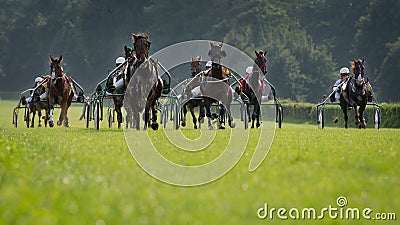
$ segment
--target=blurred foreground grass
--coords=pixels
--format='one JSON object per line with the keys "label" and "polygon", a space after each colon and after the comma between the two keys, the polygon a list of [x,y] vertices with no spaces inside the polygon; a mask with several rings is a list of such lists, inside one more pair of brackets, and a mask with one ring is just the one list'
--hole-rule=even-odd
{"label": "blurred foreground grass", "polygon": [[[103,128],[99,131],[84,128],[84,122],[77,120],[81,112],[80,106],[73,107],[70,111],[71,127],[37,128],[26,128],[21,124],[17,129],[12,126],[12,108],[17,102],[0,101],[0,224],[181,224],[368,224],[375,221],[359,220],[346,220],[326,218],[322,220],[281,220],[277,218],[261,220],[257,217],[257,210],[267,202],[269,207],[300,208],[313,207],[318,210],[329,205],[337,208],[336,199],[340,196],[345,196],[348,201],[348,206],[362,209],[368,207],[377,212],[394,212],[400,217],[400,204],[397,197],[400,193],[400,165],[398,161],[400,150],[400,130],[395,129],[367,130],[328,128],[319,131],[316,125],[284,124],[282,129],[276,129],[274,141],[267,157],[261,166],[254,173],[247,172],[255,143],[250,144],[241,160],[227,175],[210,184],[190,188],[173,186],[158,181],[149,176],[136,164],[126,145],[123,132],[117,129]],[[216,144],[225,143],[229,130],[218,131]],[[205,151],[198,161],[204,161],[214,158],[218,153]],[[199,131],[188,129],[184,131],[188,137],[197,137]],[[169,156],[178,161],[185,157],[171,151]],[[379,221],[378,224],[398,224],[399,217],[396,221]],[[157,135],[161,135],[161,131],[149,131],[153,138],[157,139]],[[253,129],[250,135],[257,136],[259,131]],[[196,159],[194,154],[189,160],[194,163]]]}

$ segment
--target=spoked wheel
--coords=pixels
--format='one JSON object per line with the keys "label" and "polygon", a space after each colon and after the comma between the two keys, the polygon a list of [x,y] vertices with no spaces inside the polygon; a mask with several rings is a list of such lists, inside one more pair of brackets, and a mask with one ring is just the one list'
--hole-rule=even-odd
{"label": "spoked wheel", "polygon": [[28,106],[25,110],[24,120],[25,120],[27,128],[31,127],[30,126],[30,110]]}
{"label": "spoked wheel", "polygon": [[85,127],[88,128],[89,128],[90,117],[91,115],[90,110],[91,112],[90,106],[89,104],[85,104],[85,113],[84,111],[85,115]]}
{"label": "spoked wheel", "polygon": [[15,108],[14,110],[13,113],[13,124],[16,129],[18,125],[18,112]]}
{"label": "spoked wheel", "polygon": [[283,110],[282,106],[279,105],[277,109],[277,117],[278,127],[280,128],[282,127],[283,115]]}
{"label": "spoked wheel", "polygon": [[114,109],[110,108],[109,107],[107,115],[108,117],[108,127],[111,128],[112,126],[113,120],[114,122],[113,115],[113,110]]}
{"label": "spoked wheel", "polygon": [[180,123],[179,125],[180,119],[179,117],[180,113],[179,107],[177,103],[175,103],[173,107],[174,111],[173,109],[174,125],[174,129],[177,129],[175,130],[179,129]]}
{"label": "spoked wheel", "polygon": [[242,110],[242,116],[244,125],[244,129],[248,129],[249,123],[249,116],[247,112],[247,103],[244,103]]}
{"label": "spoked wheel", "polygon": [[94,113],[94,128],[97,130],[99,130],[100,116],[100,102],[98,100],[95,102]]}
{"label": "spoked wheel", "polygon": [[163,125],[164,130],[166,127],[168,115],[168,106],[167,104],[163,106],[162,114],[162,118],[161,122]]}
{"label": "spoked wheel", "polygon": [[324,127],[324,110],[322,107],[321,109],[318,116],[318,127],[321,129],[325,128]]}
{"label": "spoked wheel", "polygon": [[375,111],[374,116],[374,125],[375,129],[379,129],[380,127],[381,118],[379,117],[381,117],[380,110],[378,107]]}

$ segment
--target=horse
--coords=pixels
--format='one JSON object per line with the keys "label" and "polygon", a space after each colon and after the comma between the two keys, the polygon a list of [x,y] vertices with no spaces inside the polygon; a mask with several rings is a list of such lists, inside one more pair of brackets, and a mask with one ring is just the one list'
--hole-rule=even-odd
{"label": "horse", "polygon": [[[41,100],[40,96],[46,92],[46,88],[42,85],[35,87],[32,94],[32,100],[29,107],[30,107],[30,112],[33,114],[30,127],[34,128],[34,119],[37,111],[38,115],[38,127],[42,126],[41,122],[42,116],[42,110],[45,110],[45,116],[43,116],[45,127],[47,127],[48,118],[49,110],[49,105],[47,101],[41,101]],[[43,80],[44,79],[48,76],[42,76]]]}
{"label": "horse", "polygon": [[49,126],[52,127],[54,126],[53,117],[54,105],[59,104],[61,108],[61,112],[57,124],[59,126],[64,122],[64,127],[69,127],[69,122],[67,114],[68,109],[70,106],[74,95],[71,83],[67,76],[63,71],[61,64],[62,60],[62,55],[58,58],[53,58],[50,54],[50,78],[47,84],[47,96],[50,110],[49,111]]}
{"label": "horse", "polygon": [[[365,120],[363,115],[367,102],[368,91],[366,86],[367,82],[364,78],[364,70],[365,60],[363,59],[354,60],[350,61],[352,71],[355,77],[349,77],[349,79],[342,85],[340,95],[340,106],[344,114],[345,124],[345,128],[348,128],[348,118],[347,111],[349,107],[353,107],[355,112],[355,122],[358,128],[366,128]],[[359,108],[357,113],[357,107]]]}
{"label": "horse", "polygon": [[[197,119],[194,110],[195,107],[201,107],[200,111],[204,111],[204,108],[202,103],[203,99],[199,96],[194,96],[198,98],[199,99],[189,99],[183,106],[183,113],[182,122],[181,124],[184,128],[186,125],[186,121],[187,107],[188,107],[191,113],[192,118],[194,126],[194,129],[197,129]],[[190,84],[186,90],[192,90],[200,85],[199,83],[199,79],[195,78],[195,76],[199,74],[202,70],[201,65],[201,56],[199,56],[195,58],[192,57],[191,66],[191,73],[192,71]],[[201,118],[199,116],[199,123],[201,122]]]}
{"label": "horse", "polygon": [[[115,111],[117,115],[118,129],[120,129],[123,122],[123,118],[122,111],[124,96],[126,89],[131,77],[127,72],[127,65],[123,65],[125,66],[120,67],[119,71],[116,72],[116,77],[110,76],[107,81],[107,86],[111,87],[113,83],[113,79],[120,80],[118,79],[123,79],[123,84],[120,88],[115,90],[111,88],[108,91],[113,94],[112,99],[113,99]],[[134,63],[135,58],[132,54],[132,50],[125,45],[124,48],[124,56],[125,60],[129,62]],[[127,113],[126,118],[126,127],[127,129],[130,125],[131,129],[133,127],[132,120],[132,114],[130,109],[126,110]]]}
{"label": "horse", "polygon": [[226,57],[226,52],[222,50],[223,43],[219,44],[215,44],[209,41],[210,45],[210,49],[208,54],[212,62],[211,71],[206,74],[207,75],[203,81],[200,86],[201,91],[205,97],[204,98],[204,104],[206,111],[206,116],[208,117],[208,121],[209,129],[213,129],[211,122],[213,118],[211,114],[211,107],[212,103],[217,102],[221,102],[219,105],[219,113],[218,118],[220,125],[219,129],[225,129],[225,113],[227,110],[229,118],[228,122],[230,127],[233,128],[235,127],[235,123],[232,116],[230,108],[232,102],[233,96],[232,90],[229,82],[230,76],[226,71],[221,64],[222,57]]}
{"label": "horse", "polygon": [[264,54],[261,50],[260,52],[255,51],[256,57],[253,67],[249,67],[252,71],[246,71],[247,75],[241,79],[241,90],[236,89],[238,93],[244,93],[240,95],[242,99],[248,102],[247,107],[247,112],[250,118],[250,106],[254,104],[253,114],[252,112],[251,119],[252,123],[251,128],[254,128],[254,124],[255,120],[257,129],[261,125],[259,121],[260,115],[260,104],[262,99],[262,95],[264,87],[262,80],[261,71],[264,76],[267,72],[266,61],[265,55],[266,57],[266,51]]}
{"label": "horse", "polygon": [[[148,34],[137,34],[132,33],[132,37],[134,44],[136,59],[135,63],[128,61],[127,76],[131,77],[126,94],[128,97],[126,101],[124,99],[124,104],[126,109],[132,110],[133,115],[136,125],[136,129],[140,130],[140,121],[139,114],[144,110],[144,129],[146,130],[149,125],[153,130],[157,130],[160,126],[157,122],[157,111],[155,107],[158,100],[161,96],[163,88],[163,80],[159,77],[157,67],[158,62],[148,58],[148,52],[151,44],[148,40],[149,36]],[[152,117],[150,121],[150,110],[152,110]]]}

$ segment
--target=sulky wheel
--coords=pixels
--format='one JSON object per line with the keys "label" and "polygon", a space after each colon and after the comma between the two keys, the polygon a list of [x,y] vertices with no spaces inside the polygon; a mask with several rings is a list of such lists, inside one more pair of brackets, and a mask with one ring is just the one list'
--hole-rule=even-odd
{"label": "sulky wheel", "polygon": [[242,108],[242,116],[244,125],[244,129],[248,129],[249,123],[249,116],[247,112],[247,103],[244,103],[243,107]]}
{"label": "sulky wheel", "polygon": [[381,116],[380,110],[378,107],[375,111],[374,116],[374,125],[375,129],[379,129],[380,128]]}
{"label": "sulky wheel", "polygon": [[85,127],[88,128],[89,128],[90,117],[91,115],[90,110],[91,112],[91,108],[89,104],[85,104],[85,109],[84,113],[85,117]]}
{"label": "sulky wheel", "polygon": [[100,120],[100,102],[98,100],[95,102],[94,113],[94,128],[97,130],[99,130]]}
{"label": "sulky wheel", "polygon": [[318,116],[318,125],[320,129],[323,129],[324,127],[324,108],[321,108],[321,109]]}

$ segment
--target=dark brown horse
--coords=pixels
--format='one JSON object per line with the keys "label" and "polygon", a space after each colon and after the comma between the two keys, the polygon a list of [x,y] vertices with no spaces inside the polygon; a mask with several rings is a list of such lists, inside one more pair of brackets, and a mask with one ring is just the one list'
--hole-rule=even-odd
{"label": "dark brown horse", "polygon": [[54,126],[53,117],[54,105],[57,104],[61,106],[61,111],[57,125],[59,126],[63,123],[65,127],[69,127],[69,123],[67,113],[68,109],[70,106],[74,95],[72,89],[70,81],[66,75],[63,71],[61,64],[62,60],[62,55],[58,58],[53,58],[50,54],[50,78],[47,84],[48,89],[47,90],[47,96],[49,104],[50,111],[49,112],[49,126],[52,127]]}
{"label": "dark brown horse", "polygon": [[252,124],[251,128],[254,128],[254,123],[256,120],[256,126],[257,128],[261,125],[259,121],[260,115],[260,106],[262,99],[262,95],[264,87],[262,80],[262,75],[265,75],[267,72],[266,61],[267,61],[265,57],[266,53],[260,52],[255,51],[256,57],[255,62],[252,68],[252,71],[247,71],[249,72],[245,77],[241,79],[241,90],[238,91],[243,93],[241,97],[247,104],[247,112],[250,119],[250,106],[253,105],[254,109],[251,116]]}
{"label": "dark brown horse", "polygon": [[[355,114],[355,121],[356,125],[360,128],[365,128],[366,126],[365,120],[363,115],[367,102],[368,91],[367,88],[367,82],[364,78],[364,67],[365,59],[358,59],[350,61],[352,71],[355,77],[351,77],[341,86],[340,101],[340,105],[342,110],[344,114],[345,124],[345,128],[348,128],[348,117],[347,112],[349,107],[353,107]],[[357,107],[359,108],[357,113]]]}
{"label": "dark brown horse", "polygon": [[[181,124],[184,128],[186,125],[186,121],[187,107],[188,107],[191,113],[192,119],[194,125],[194,129],[197,129],[197,119],[194,111],[195,107],[203,107],[203,99],[199,96],[195,96],[193,97],[198,99],[189,99],[183,106],[183,113],[182,122]],[[202,70],[201,63],[201,56],[199,56],[195,58],[192,57],[191,66],[191,77],[190,84],[186,87],[188,91],[191,91],[199,87],[200,85],[199,79],[196,77],[195,79],[195,76],[199,74]],[[200,121],[200,116],[199,118],[199,123]]]}
{"label": "dark brown horse", "polygon": [[[124,94],[131,77],[129,73],[128,75],[126,71],[127,64],[123,65],[125,66],[121,66],[119,70],[114,75],[116,80],[124,79],[123,80],[123,85],[117,89],[116,90],[110,89],[109,92],[113,94],[113,99],[115,111],[117,115],[118,128],[121,128],[121,124],[123,123],[122,107],[123,107]],[[124,59],[132,64],[133,62],[134,64],[135,58],[132,53],[132,50],[126,46],[124,46]],[[132,115],[131,110],[125,110],[127,111],[126,120],[126,127],[127,129],[130,125],[131,129],[133,125],[132,122]],[[113,83],[113,79],[115,78],[111,75],[107,81],[109,88]]]}
{"label": "dark brown horse", "polygon": [[201,91],[204,96],[204,103],[208,120],[209,129],[214,129],[211,125],[212,116],[211,113],[211,105],[215,102],[219,102],[219,113],[218,118],[220,125],[219,129],[225,129],[225,114],[227,110],[229,118],[228,122],[230,127],[234,129],[235,125],[230,108],[232,101],[233,95],[229,80],[230,78],[229,74],[226,71],[221,64],[222,57],[226,57],[226,52],[222,50],[223,43],[219,44],[215,44],[210,41],[210,49],[208,53],[212,62],[211,71],[208,73],[201,86]]}
{"label": "dark brown horse", "polygon": [[[147,34],[132,34],[132,39],[133,39],[136,58],[135,63],[128,61],[127,76],[131,77],[126,94],[124,104],[127,110],[132,110],[137,130],[140,130],[140,112],[144,111],[144,129],[151,125],[153,130],[157,130],[159,126],[157,120],[157,113],[156,108],[157,101],[161,95],[163,87],[163,83],[158,74],[157,65],[158,63],[153,60],[148,58],[148,53],[150,46],[150,42],[148,41],[149,35]],[[152,117],[150,121],[150,110],[152,110]]]}
{"label": "dark brown horse", "polygon": [[[32,95],[32,99],[29,108],[30,106],[30,112],[33,114],[30,127],[34,128],[34,123],[36,112],[38,115],[38,127],[42,127],[41,120],[42,119],[44,119],[44,123],[46,128],[47,126],[49,110],[49,105],[47,99],[44,101],[41,100],[41,96],[47,92],[45,88],[41,83],[34,88]],[[45,116],[42,117],[42,110],[46,111],[45,112]],[[43,80],[44,79],[48,78],[48,76],[41,76]]]}

